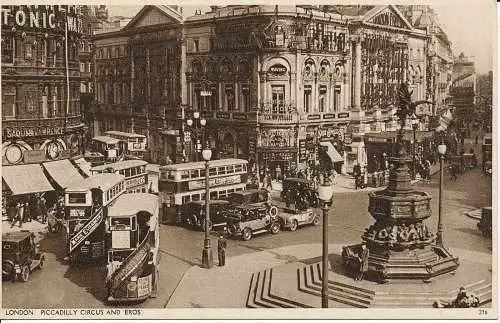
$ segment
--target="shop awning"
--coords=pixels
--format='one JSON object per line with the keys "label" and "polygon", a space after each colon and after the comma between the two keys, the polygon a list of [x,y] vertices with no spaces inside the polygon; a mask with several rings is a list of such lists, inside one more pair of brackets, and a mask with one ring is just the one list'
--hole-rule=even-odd
{"label": "shop awning", "polygon": [[344,160],[344,158],[340,155],[331,142],[327,141],[322,141],[324,142],[320,142],[320,145],[327,147],[327,151],[326,151],[332,162],[333,163],[339,162],[343,162]]}
{"label": "shop awning", "polygon": [[2,178],[11,190],[13,195],[18,195],[50,191],[54,190],[44,173],[41,164],[29,164],[27,165],[6,166],[2,167]]}
{"label": "shop awning", "polygon": [[62,160],[47,162],[42,164],[45,169],[56,183],[63,189],[67,187],[71,183],[79,179],[83,179],[83,178],[73,164],[67,159]]}
{"label": "shop awning", "polygon": [[92,175],[91,172],[92,165],[87,161],[83,158],[79,158],[75,160],[74,161],[74,162],[79,169],[86,175],[89,177]]}

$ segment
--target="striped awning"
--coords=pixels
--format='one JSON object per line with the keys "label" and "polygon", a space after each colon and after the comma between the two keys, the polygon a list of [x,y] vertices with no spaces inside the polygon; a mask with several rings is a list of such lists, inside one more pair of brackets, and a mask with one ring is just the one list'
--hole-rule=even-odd
{"label": "striped awning", "polygon": [[2,167],[2,178],[10,189],[13,195],[18,195],[53,191],[54,189],[45,175],[42,166],[39,164],[30,164],[26,165],[6,166]]}

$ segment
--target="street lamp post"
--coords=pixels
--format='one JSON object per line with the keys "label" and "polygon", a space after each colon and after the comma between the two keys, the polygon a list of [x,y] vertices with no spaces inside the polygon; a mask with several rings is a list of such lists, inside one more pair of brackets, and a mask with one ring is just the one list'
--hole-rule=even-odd
{"label": "street lamp post", "polygon": [[213,257],[211,248],[210,244],[211,244],[209,237],[210,225],[210,207],[209,202],[210,198],[209,183],[209,162],[212,156],[212,152],[207,143],[207,147],[202,151],[202,156],[205,161],[205,230],[204,245],[202,253],[202,267],[209,269],[213,267]]}
{"label": "street lamp post", "polygon": [[199,132],[199,126],[203,127],[206,125],[206,121],[204,118],[200,118],[200,113],[196,110],[193,114],[193,119],[188,119],[186,122],[189,127],[193,127],[194,126],[195,143],[196,147],[195,146],[196,154],[196,160],[199,160],[199,156],[198,156],[202,149],[202,145],[201,142],[202,142],[199,137],[198,130]]}
{"label": "street lamp post", "polygon": [[415,118],[416,119],[412,119],[413,137],[413,154],[412,158],[413,162],[412,169],[412,179],[415,180],[416,178],[416,143],[417,145],[416,138],[416,132],[418,128],[419,122],[419,120]]}
{"label": "street lamp post", "polygon": [[438,211],[438,226],[437,231],[436,244],[440,246],[443,246],[443,234],[442,211],[442,199],[443,201],[442,193],[444,177],[444,169],[443,171],[444,158],[446,151],[447,148],[443,141],[438,147],[438,152],[440,156],[440,170],[439,193],[439,197],[438,204],[439,202]]}
{"label": "street lamp post", "polygon": [[327,180],[324,180],[324,183],[318,187],[318,192],[319,198],[322,202],[323,223],[322,256],[322,288],[321,292],[322,298],[322,308],[328,308],[328,243],[328,218],[329,204],[331,201],[333,194],[333,188]]}

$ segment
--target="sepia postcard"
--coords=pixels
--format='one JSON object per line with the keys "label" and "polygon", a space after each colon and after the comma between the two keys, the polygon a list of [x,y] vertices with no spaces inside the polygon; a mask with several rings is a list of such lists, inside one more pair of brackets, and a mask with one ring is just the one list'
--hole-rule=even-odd
{"label": "sepia postcard", "polygon": [[1,4],[2,186],[2,281],[0,318],[5,319],[413,319],[498,319],[497,218],[497,192],[496,65],[496,5],[492,0],[473,1],[383,2],[345,1],[341,3],[189,2],[138,4],[132,1],[59,5],[40,3]]}

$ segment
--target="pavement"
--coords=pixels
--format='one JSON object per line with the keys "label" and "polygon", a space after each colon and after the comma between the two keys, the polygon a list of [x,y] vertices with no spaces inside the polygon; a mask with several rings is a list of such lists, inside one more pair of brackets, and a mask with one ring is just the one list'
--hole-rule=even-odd
{"label": "pavement", "polygon": [[47,233],[48,231],[48,227],[47,225],[35,220],[33,220],[30,222],[23,223],[22,227],[19,227],[19,223],[15,223],[17,224],[15,226],[11,226],[11,224],[8,220],[4,219],[2,219],[2,233],[13,232],[23,230],[28,230],[32,232],[33,232],[39,236],[41,236]]}
{"label": "pavement", "polygon": [[[322,244],[298,244],[256,252],[228,258],[224,267],[217,267],[215,258],[214,268],[206,269],[199,266],[194,266],[187,270],[182,280],[173,293],[166,307],[171,308],[241,308],[245,306],[248,297],[252,274],[266,269],[283,267],[288,264],[297,268],[315,261],[321,261]],[[460,260],[473,261],[481,265],[491,266],[491,254],[455,248],[451,250],[454,256],[458,256]],[[342,244],[329,244],[330,257],[333,253],[340,256]],[[296,270],[291,270],[288,279],[284,279],[292,284],[296,279]],[[450,286],[451,290],[456,286]],[[231,291],[230,294],[223,291]]]}

